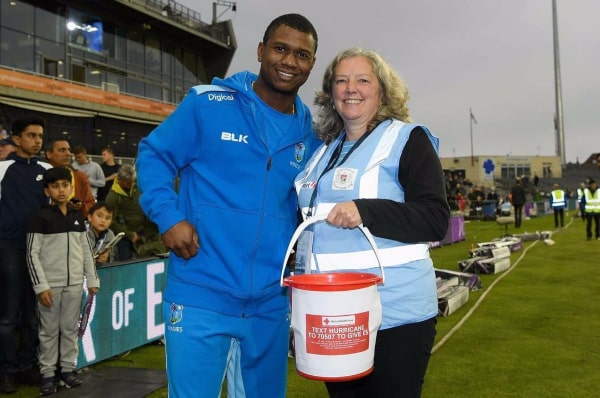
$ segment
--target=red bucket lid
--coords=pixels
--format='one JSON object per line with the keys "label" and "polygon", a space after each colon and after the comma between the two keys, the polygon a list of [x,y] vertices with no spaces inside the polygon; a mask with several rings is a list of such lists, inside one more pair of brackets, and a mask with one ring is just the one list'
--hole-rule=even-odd
{"label": "red bucket lid", "polygon": [[287,277],[282,281],[284,285],[303,290],[318,291],[342,291],[359,289],[378,284],[382,281],[382,276],[370,273],[350,272],[339,273],[327,273],[309,274],[295,275]]}

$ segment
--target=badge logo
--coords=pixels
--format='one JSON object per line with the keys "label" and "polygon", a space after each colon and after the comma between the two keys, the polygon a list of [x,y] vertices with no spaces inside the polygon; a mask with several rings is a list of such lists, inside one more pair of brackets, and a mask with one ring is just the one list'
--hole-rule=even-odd
{"label": "badge logo", "polygon": [[169,322],[172,324],[175,324],[181,321],[183,316],[183,305],[174,303],[171,303],[170,310]]}
{"label": "badge logo", "polygon": [[295,145],[295,154],[294,154],[296,162],[300,162],[303,160],[306,149],[306,147],[303,143],[299,143]]}
{"label": "badge logo", "polygon": [[354,189],[355,179],[356,181],[357,170],[348,168],[336,168],[333,179],[332,188],[334,190],[350,190]]}

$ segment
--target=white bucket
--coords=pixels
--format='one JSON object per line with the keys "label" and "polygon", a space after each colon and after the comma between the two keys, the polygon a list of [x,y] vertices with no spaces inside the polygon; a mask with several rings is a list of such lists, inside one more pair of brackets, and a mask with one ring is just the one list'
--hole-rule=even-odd
{"label": "white bucket", "polygon": [[381,276],[369,273],[351,272],[315,273],[291,276],[283,278],[285,267],[293,246],[302,231],[309,225],[324,219],[315,217],[304,221],[297,229],[288,247],[281,276],[281,284],[291,287],[292,316],[291,321],[295,345],[296,369],[301,376],[311,379],[326,381],[342,381],[355,379],[365,376],[373,371],[374,353],[377,331],[381,325],[382,309],[377,284],[384,282],[384,273],[376,245],[368,229],[362,226],[359,227],[371,244],[380,265]]}

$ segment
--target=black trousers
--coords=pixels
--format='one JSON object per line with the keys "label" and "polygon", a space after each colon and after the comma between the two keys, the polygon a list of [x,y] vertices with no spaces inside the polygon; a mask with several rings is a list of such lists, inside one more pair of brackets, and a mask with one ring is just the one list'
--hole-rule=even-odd
{"label": "black trousers", "polygon": [[374,371],[364,378],[343,382],[325,382],[330,398],[421,398],[422,387],[436,332],[435,328],[437,320],[433,318],[426,321],[378,331],[376,342],[374,364]]}
{"label": "black trousers", "polygon": [[522,221],[523,205],[512,205],[514,206],[514,210],[515,226],[517,228],[521,227]]}
{"label": "black trousers", "polygon": [[558,208],[560,209],[555,208],[554,211],[554,215],[555,227],[558,227],[559,225],[559,218],[560,220],[560,226],[563,227],[564,227],[564,209],[562,208]]}
{"label": "black trousers", "polygon": [[600,236],[600,213],[586,213],[587,221],[586,230],[587,238],[592,238],[592,221],[593,221],[595,225],[595,229],[594,230],[595,236],[594,236],[597,240]]}

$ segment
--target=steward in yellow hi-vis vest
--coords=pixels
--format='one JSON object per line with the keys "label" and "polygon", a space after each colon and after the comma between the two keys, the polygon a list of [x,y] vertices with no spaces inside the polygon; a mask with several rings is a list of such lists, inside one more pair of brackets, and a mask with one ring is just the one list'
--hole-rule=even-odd
{"label": "steward in yellow hi-vis vest", "polygon": [[598,241],[600,238],[600,192],[597,188],[597,184],[595,180],[591,179],[589,182],[589,187],[584,190],[583,201],[582,201],[585,208],[585,212],[587,221],[586,230],[587,240],[592,240],[592,221],[594,221],[595,227],[595,237]]}
{"label": "steward in yellow hi-vis vest", "polygon": [[559,185],[555,183],[553,186],[553,190],[550,196],[550,204],[554,212],[554,217],[555,227],[559,227],[559,219],[560,221],[560,226],[564,228],[564,210],[566,206],[566,195],[564,190],[559,189]]}

